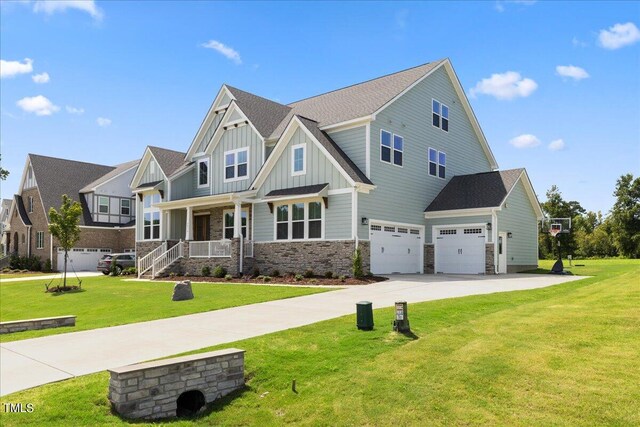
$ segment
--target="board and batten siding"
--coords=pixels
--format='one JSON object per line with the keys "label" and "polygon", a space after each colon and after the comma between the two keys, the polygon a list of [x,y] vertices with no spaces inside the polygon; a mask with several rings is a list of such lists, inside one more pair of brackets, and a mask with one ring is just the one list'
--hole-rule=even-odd
{"label": "board and batten siding", "polygon": [[169,233],[169,239],[174,240],[185,239],[186,235],[186,209],[177,209],[169,211],[170,218]]}
{"label": "board and batten siding", "polygon": [[224,111],[221,111],[214,116],[205,133],[202,138],[198,143],[198,148],[196,152],[199,153],[204,152],[215,131],[220,123],[224,115]]}
{"label": "board and batten siding", "polygon": [[[376,120],[370,123],[370,178],[377,188],[368,195],[360,195],[358,202],[360,217],[416,224],[424,224],[423,211],[454,175],[461,175],[491,171],[490,162],[483,150],[450,80],[444,69],[440,68],[430,75],[377,115]],[[380,136],[381,128],[404,138],[403,163],[402,167],[380,161]],[[447,153],[445,180],[428,175],[428,151],[429,147]],[[449,133],[432,126],[432,99],[436,99],[449,107]],[[368,238],[368,226],[360,225],[358,232],[360,238]]]}
{"label": "board and batten siding", "polygon": [[198,164],[189,171],[171,181],[171,200],[178,200],[183,199],[190,198],[194,196],[195,184],[195,170]]}
{"label": "board and batten siding", "polygon": [[507,238],[507,265],[529,265],[533,266],[537,265],[538,255],[537,251],[538,221],[535,213],[522,182],[520,179],[506,201],[506,205],[501,210],[497,212],[498,228],[498,232],[512,232],[512,238]]}
{"label": "board and batten siding", "polygon": [[[299,129],[293,135],[260,189],[259,188],[258,197],[263,197],[272,190],[292,188],[325,183],[329,183],[329,190],[335,189],[346,188],[350,186],[344,176],[335,167],[332,163],[308,136],[303,130]],[[306,144],[306,173],[303,175],[292,176],[292,145]]]}
{"label": "board and batten siding", "polygon": [[[253,181],[263,162],[262,155],[262,140],[250,125],[243,125],[236,128],[231,128],[225,131],[221,138],[212,155],[212,160],[210,163],[211,172],[210,177],[212,190],[210,194],[217,194],[242,191],[246,190]],[[225,183],[224,180],[225,175],[224,152],[232,150],[238,149],[248,147],[248,178],[242,180]]]}
{"label": "board and batten siding", "polygon": [[364,126],[355,128],[331,133],[329,135],[334,142],[339,146],[356,165],[360,170],[364,172],[366,168],[366,157],[365,155],[366,149],[365,145],[366,141],[366,127]]}
{"label": "board and batten siding", "polygon": [[[219,174],[219,170],[215,170],[215,168],[212,168],[212,160],[211,156],[207,155],[202,155],[204,156],[194,157],[194,169],[190,176],[191,176],[191,189],[193,196],[197,197],[200,196],[207,196],[211,194],[211,181]],[[198,188],[198,181],[199,177],[198,166],[199,168],[198,161],[204,159],[209,159],[209,185],[205,187]]]}
{"label": "board and batten siding", "polygon": [[162,171],[156,161],[152,158],[151,158],[145,168],[141,178],[139,182],[141,184],[159,181],[161,181],[165,179],[164,175]]}
{"label": "board and batten siding", "polygon": [[[351,239],[351,193],[346,193],[328,196],[328,208],[324,209],[325,218],[324,216],[325,239],[334,240]],[[274,231],[275,211],[271,213],[267,203],[256,203],[254,206],[254,238],[256,242],[275,241]],[[289,203],[287,202],[277,202],[280,203]],[[296,202],[293,199],[291,203]]]}
{"label": "board and batten siding", "polygon": [[[480,215],[476,216],[472,216],[449,218],[444,218],[428,219],[426,228],[425,229],[425,244],[435,244],[435,240],[433,240],[432,231],[432,227],[435,226],[450,225],[455,226],[469,224],[485,224],[492,222],[491,215]],[[487,242],[492,242],[492,232],[485,229],[487,237]]]}

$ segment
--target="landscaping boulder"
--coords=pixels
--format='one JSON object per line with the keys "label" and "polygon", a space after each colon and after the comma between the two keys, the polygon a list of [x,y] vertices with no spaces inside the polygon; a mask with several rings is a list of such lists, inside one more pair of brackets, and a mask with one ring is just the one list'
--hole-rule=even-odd
{"label": "landscaping boulder", "polygon": [[177,282],[174,288],[172,300],[175,301],[189,300],[195,298],[192,291],[191,282],[188,280],[184,280],[186,281]]}

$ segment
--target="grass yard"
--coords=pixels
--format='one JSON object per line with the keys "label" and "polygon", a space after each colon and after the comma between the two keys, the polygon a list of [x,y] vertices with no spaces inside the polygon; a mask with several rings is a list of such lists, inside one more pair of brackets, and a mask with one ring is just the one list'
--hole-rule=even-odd
{"label": "grass yard", "polygon": [[[459,298],[409,305],[409,317],[415,337],[391,333],[392,308],[375,310],[376,330],[369,332],[357,331],[353,315],[217,347],[238,347],[246,350],[247,389],[222,400],[200,418],[167,422],[173,426],[214,425],[471,425],[640,425],[640,301],[640,260],[585,261],[584,274],[595,274],[593,278],[542,289]],[[33,414],[0,414],[4,426],[129,425],[111,412],[107,397],[108,375],[103,372],[6,396],[1,402],[34,404]],[[297,381],[297,394],[290,391],[293,378]]]}
{"label": "grass yard", "polygon": [[0,273],[0,283],[5,279],[23,278],[32,277],[42,276],[46,275],[50,275],[59,274],[56,272],[45,273],[41,272],[27,272],[25,273]]}
{"label": "grass yard", "polygon": [[109,276],[82,278],[82,292],[59,294],[45,293],[44,283],[50,280],[34,280],[22,282],[11,282],[0,284],[0,320],[5,321],[66,315],[77,315],[75,327],[57,328],[0,335],[0,342],[4,342],[125,324],[171,317],[293,297],[327,291],[327,288],[318,288],[262,286],[234,284],[192,283],[195,298],[191,300],[175,302],[171,300],[174,283],[167,282],[147,282],[127,281]]}

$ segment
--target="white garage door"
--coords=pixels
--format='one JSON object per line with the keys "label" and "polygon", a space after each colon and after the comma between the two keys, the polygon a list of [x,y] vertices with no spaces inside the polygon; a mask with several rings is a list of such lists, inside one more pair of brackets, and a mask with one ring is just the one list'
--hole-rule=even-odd
{"label": "white garage door", "polygon": [[456,227],[436,229],[435,242],[435,269],[436,273],[462,274],[485,274],[485,227],[480,227],[468,226],[466,227]]}
{"label": "white garage door", "polygon": [[[113,252],[109,249],[84,248],[74,248],[69,251],[68,266],[68,271],[97,271],[97,266],[98,262],[103,255]],[[60,272],[64,269],[64,250],[58,249],[58,262],[57,267]]]}
{"label": "white garage door", "polygon": [[403,226],[384,225],[372,223],[370,232],[371,272],[375,274],[406,273],[421,273],[421,248],[423,240],[421,234],[420,229]]}

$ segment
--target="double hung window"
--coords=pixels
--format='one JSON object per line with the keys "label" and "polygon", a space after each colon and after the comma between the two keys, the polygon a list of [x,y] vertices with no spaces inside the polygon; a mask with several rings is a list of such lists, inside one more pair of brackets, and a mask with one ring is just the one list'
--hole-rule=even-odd
{"label": "double hung window", "polygon": [[275,228],[276,240],[322,239],[322,232],[323,210],[321,202],[317,201],[311,202],[300,202],[276,206],[276,224]]}
{"label": "double hung window", "polygon": [[429,175],[438,177],[444,179],[446,175],[446,153],[429,148],[428,157],[429,155]]}
{"label": "double hung window", "polygon": [[381,129],[380,142],[381,140],[380,153],[380,158],[382,162],[390,163],[399,166],[403,166],[404,141],[403,137]]}
{"label": "double hung window", "polygon": [[226,182],[244,179],[248,179],[248,148],[234,150],[225,152],[224,157],[225,164],[224,181]]}

